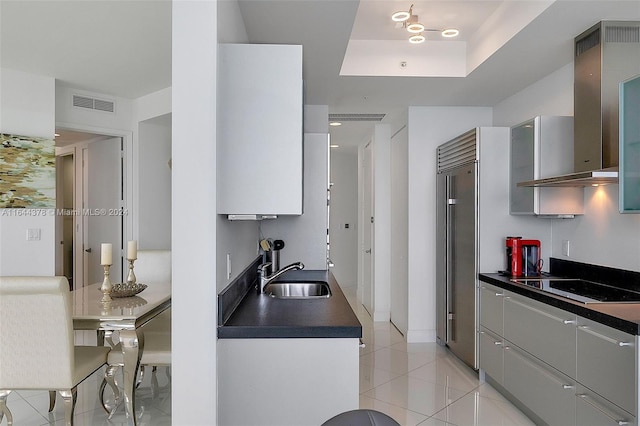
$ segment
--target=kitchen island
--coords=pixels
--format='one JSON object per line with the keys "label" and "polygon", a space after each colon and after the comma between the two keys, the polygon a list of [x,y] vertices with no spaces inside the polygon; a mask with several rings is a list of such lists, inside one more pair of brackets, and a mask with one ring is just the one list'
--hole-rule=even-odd
{"label": "kitchen island", "polygon": [[[479,356],[480,364],[480,376],[499,390],[537,423],[571,425],[635,425],[638,421],[638,379],[640,360],[638,348],[640,329],[640,303],[581,303],[564,297],[551,294],[531,286],[512,282],[510,278],[497,274],[480,274]],[[587,274],[577,269],[566,275],[562,269],[550,270],[555,275],[592,280],[619,276],[620,280],[614,279],[609,284],[636,291],[640,274],[633,272],[587,267]]]}
{"label": "kitchen island", "polygon": [[361,325],[332,274],[328,271],[292,271],[283,275],[278,281],[325,281],[330,287],[332,297],[312,299],[277,299],[255,291],[257,263],[252,265],[219,295],[218,360],[218,389],[219,425],[317,425],[342,412],[357,409],[359,405],[359,340],[362,335]]}

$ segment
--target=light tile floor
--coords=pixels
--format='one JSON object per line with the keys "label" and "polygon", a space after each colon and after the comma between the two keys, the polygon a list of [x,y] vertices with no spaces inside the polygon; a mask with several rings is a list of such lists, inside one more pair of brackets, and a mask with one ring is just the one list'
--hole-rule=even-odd
{"label": "light tile floor", "polygon": [[[58,394],[55,408],[52,413],[48,413],[49,397],[47,391],[14,391],[9,396],[7,404],[12,413],[15,426],[64,425],[64,402]],[[164,367],[159,367],[156,376],[160,390],[157,395],[152,395],[150,368],[136,394],[136,401],[138,425],[143,426],[160,426],[171,425],[171,403],[170,380]],[[119,426],[128,424],[124,411],[124,406],[120,406],[110,421],[98,400],[98,391],[105,369],[100,369],[78,386],[77,401],[75,409],[74,422],[75,426],[97,426],[102,425]],[[108,389],[105,393],[108,403],[112,394]],[[6,419],[2,419],[1,425],[6,425]]]}
{"label": "light tile floor", "polygon": [[354,286],[342,288],[363,327],[363,341],[366,346],[360,350],[360,408],[374,409],[387,414],[404,426],[467,426],[534,425],[532,421],[488,384],[480,382],[477,374],[446,349],[435,343],[407,344],[400,332],[390,323],[374,323],[368,313],[356,299]]}
{"label": "light tile floor", "polygon": [[[408,344],[391,323],[373,323],[370,316],[355,297],[355,288],[345,287],[344,292],[363,325],[363,341],[366,346],[360,350],[360,408],[374,409],[388,414],[403,426],[461,426],[480,425],[493,426],[534,425],[529,419],[488,384],[480,382],[476,373],[460,361],[446,349],[434,343]],[[48,413],[48,392],[22,392],[12,392],[7,403],[13,414],[15,426],[64,425],[63,403],[59,396],[54,412]],[[171,393],[168,378],[163,367],[159,368],[157,376],[161,390],[157,396],[152,395],[150,383],[151,374],[147,374],[137,393],[138,424],[142,426],[156,426],[171,425]],[[122,405],[110,421],[98,401],[97,393],[104,371],[100,369],[79,386],[75,417],[76,426],[116,425],[127,425]]]}

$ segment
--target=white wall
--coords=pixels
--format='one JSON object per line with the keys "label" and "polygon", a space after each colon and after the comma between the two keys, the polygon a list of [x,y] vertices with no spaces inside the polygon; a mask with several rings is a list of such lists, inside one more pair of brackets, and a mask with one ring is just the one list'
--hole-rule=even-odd
{"label": "white wall", "polygon": [[138,230],[138,243],[140,249],[171,249],[171,170],[168,163],[171,158],[171,113],[165,115],[140,122],[138,129],[138,159],[135,171],[138,177],[138,207],[137,214],[139,223]]}
{"label": "white wall", "polygon": [[176,330],[172,338],[172,417],[183,425],[203,425],[216,423],[217,411],[216,327],[217,323],[216,254],[216,112],[217,38],[217,2],[179,2],[173,2],[172,25],[172,198],[172,330]]}
{"label": "white wall", "polygon": [[[0,275],[53,275],[55,271],[55,215],[51,213],[41,216],[18,216],[32,211],[21,209],[0,209]],[[53,78],[29,74],[18,71],[2,68],[0,72],[0,90],[2,94],[0,101],[0,132],[5,133],[39,137],[53,138],[55,130],[55,82]],[[29,228],[40,229],[42,238],[38,241],[26,241],[26,233]]]}
{"label": "white wall", "polygon": [[[134,102],[129,99],[111,96],[107,94],[86,91],[74,88],[56,81],[55,110],[55,115],[56,125],[72,129],[77,125],[81,125],[84,129],[91,129],[95,133],[100,133],[100,129],[108,132],[100,134],[112,135],[107,131],[118,130],[132,132],[134,128]],[[72,106],[72,98],[74,94],[91,97],[115,102],[115,112],[111,113]]]}
{"label": "white wall", "polygon": [[331,189],[330,224],[330,257],[334,264],[332,272],[342,287],[351,287],[357,285],[358,242],[357,237],[358,197],[358,155],[357,150],[340,148],[335,148],[330,151],[331,159],[331,181],[333,185]]}
{"label": "white wall", "polygon": [[408,329],[406,337],[408,342],[434,342],[436,337],[435,292],[436,248],[435,243],[436,221],[436,186],[435,182],[437,169],[436,154],[437,146],[475,127],[492,125],[492,109],[483,107],[409,107],[408,124],[408,217],[409,236],[408,241]]}
{"label": "white wall", "polygon": [[[542,247],[543,251],[554,257],[636,271],[640,271],[640,215],[618,213],[618,185],[609,185],[605,187],[593,188],[585,188],[585,214],[574,219],[562,220],[557,219],[549,220],[552,234],[551,250]],[[538,115],[573,115],[573,63],[563,67],[500,103],[494,107],[494,124],[509,126],[514,125]],[[562,256],[562,240],[570,241],[570,256]]]}

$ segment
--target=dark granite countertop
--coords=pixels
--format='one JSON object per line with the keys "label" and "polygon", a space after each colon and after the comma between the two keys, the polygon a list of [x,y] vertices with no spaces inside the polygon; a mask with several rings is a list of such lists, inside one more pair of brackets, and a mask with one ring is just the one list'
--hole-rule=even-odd
{"label": "dark granite countertop", "polygon": [[640,303],[601,303],[585,304],[562,297],[547,293],[537,289],[512,282],[509,277],[496,273],[481,273],[478,278],[484,282],[547,304],[576,314],[580,316],[611,327],[634,335],[640,335]]}
{"label": "dark granite countertop", "polygon": [[313,299],[277,299],[264,294],[258,294],[253,287],[255,283],[245,286],[249,289],[234,310],[218,319],[223,324],[218,327],[218,338],[360,338],[362,334],[362,327],[332,273],[324,270],[302,270],[286,272],[277,281],[307,280],[328,282],[332,293],[332,297]]}

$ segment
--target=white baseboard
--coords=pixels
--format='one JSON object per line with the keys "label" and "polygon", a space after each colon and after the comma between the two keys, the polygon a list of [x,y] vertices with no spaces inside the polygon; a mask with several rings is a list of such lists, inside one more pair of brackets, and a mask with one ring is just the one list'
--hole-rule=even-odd
{"label": "white baseboard", "polygon": [[408,330],[406,335],[407,343],[429,343],[436,342],[436,330],[434,329],[432,330]]}

